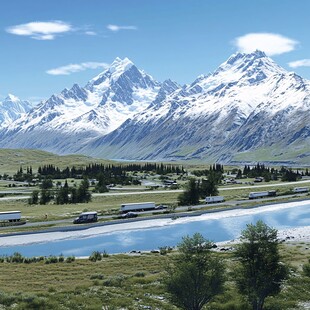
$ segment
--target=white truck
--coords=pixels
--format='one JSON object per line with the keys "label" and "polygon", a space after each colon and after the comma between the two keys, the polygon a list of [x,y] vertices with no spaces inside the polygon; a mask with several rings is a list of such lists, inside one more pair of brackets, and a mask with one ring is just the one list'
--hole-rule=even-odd
{"label": "white truck", "polygon": [[270,191],[254,192],[250,192],[249,195],[249,199],[254,199],[258,198],[271,197],[276,196],[276,191],[274,190],[270,190]]}
{"label": "white truck", "polygon": [[0,212],[0,222],[17,222],[21,221],[21,211],[9,211],[5,212]]}
{"label": "white truck", "polygon": [[293,190],[294,193],[302,193],[309,192],[309,188],[307,187],[295,187]]}
{"label": "white truck", "polygon": [[120,210],[121,213],[126,213],[130,211],[145,211],[154,210],[155,208],[155,203],[153,202],[144,202],[140,203],[132,203],[122,204]]}
{"label": "white truck", "polygon": [[207,204],[210,203],[217,203],[224,202],[225,200],[223,196],[207,196],[205,199],[205,200]]}

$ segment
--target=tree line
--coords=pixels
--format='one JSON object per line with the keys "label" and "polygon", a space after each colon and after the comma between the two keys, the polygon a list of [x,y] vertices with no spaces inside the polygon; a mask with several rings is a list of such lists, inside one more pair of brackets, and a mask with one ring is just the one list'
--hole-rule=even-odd
{"label": "tree line", "polygon": [[89,182],[87,178],[84,178],[78,187],[74,186],[68,187],[67,179],[62,187],[61,185],[55,190],[53,190],[53,183],[51,179],[46,179],[42,182],[40,191],[38,190],[33,191],[28,201],[28,204],[39,204],[44,205],[52,202],[59,205],[66,204],[84,203],[88,203],[91,199],[91,194],[89,190]]}
{"label": "tree line", "polygon": [[164,175],[171,173],[176,174],[183,174],[185,171],[183,166],[170,164],[156,163],[132,164],[121,165],[93,163],[83,167],[77,167],[73,166],[62,169],[52,164],[39,166],[35,174],[31,166],[24,169],[21,166],[18,171],[13,176],[13,180],[31,182],[34,178],[38,178],[40,180],[45,178],[56,179],[66,179],[70,178],[81,179],[85,177],[90,178],[98,178],[98,175],[104,175],[107,184],[112,183],[126,185],[133,181],[135,177],[127,175],[127,172],[143,172],[148,173],[152,172],[157,174]]}

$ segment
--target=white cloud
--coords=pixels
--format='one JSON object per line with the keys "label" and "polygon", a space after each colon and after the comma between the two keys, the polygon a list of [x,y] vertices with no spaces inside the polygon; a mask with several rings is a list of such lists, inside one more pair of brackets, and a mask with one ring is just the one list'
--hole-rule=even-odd
{"label": "white cloud", "polygon": [[137,30],[137,27],[135,26],[123,26],[113,25],[109,24],[111,25],[107,25],[107,29],[111,30],[112,31],[116,32],[120,30]]}
{"label": "white cloud", "polygon": [[64,66],[48,70],[48,71],[45,72],[51,75],[70,75],[70,74],[90,69],[104,68],[104,69],[108,68],[109,65],[105,63],[93,62],[84,62],[86,63],[76,64],[71,64]]}
{"label": "white cloud", "polygon": [[85,31],[85,34],[91,36],[95,36],[98,34],[96,32],[92,31]]}
{"label": "white cloud", "polygon": [[302,67],[310,67],[310,59],[301,59],[303,60],[299,60],[291,62],[288,63],[289,67],[293,68]]}
{"label": "white cloud", "polygon": [[9,33],[17,35],[25,36],[29,36],[34,39],[41,40],[53,40],[55,37],[57,35],[68,32],[73,30],[71,25],[67,23],[60,21],[52,21],[48,22],[33,22],[7,27],[6,30]]}
{"label": "white cloud", "polygon": [[264,51],[268,56],[278,55],[284,53],[289,52],[294,50],[299,42],[289,38],[283,36],[279,34],[269,33],[249,33],[245,35],[236,38],[233,43],[237,47],[239,51],[243,52],[248,53],[258,50]]}

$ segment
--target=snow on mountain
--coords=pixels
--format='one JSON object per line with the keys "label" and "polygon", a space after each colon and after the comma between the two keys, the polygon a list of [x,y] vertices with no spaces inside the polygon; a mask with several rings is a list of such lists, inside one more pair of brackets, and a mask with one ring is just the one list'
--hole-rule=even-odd
{"label": "snow on mountain", "polygon": [[233,55],[217,69],[214,73],[199,77],[191,84],[175,90],[156,105],[153,105],[126,122],[115,131],[91,143],[84,151],[96,156],[132,159],[204,159],[232,161],[236,153],[254,150],[258,147],[269,147],[275,143],[281,148],[285,148],[294,141],[294,137],[304,137],[310,136],[310,113],[304,113],[300,123],[302,111],[309,111],[309,97],[310,93],[309,82],[293,73],[289,73],[259,50],[249,54],[239,53]]}
{"label": "snow on mountain", "polygon": [[[42,102],[29,113],[14,123],[10,128],[0,132],[3,137],[0,146],[5,144],[9,147],[22,147],[43,148],[50,151],[61,152],[74,151],[77,147],[92,138],[107,134],[121,125],[124,121],[145,109],[155,99],[160,88],[160,83],[136,67],[128,58],[122,59],[116,58],[109,68],[87,83],[85,87],[74,84],[71,89],[65,88],[59,95],[53,95],[46,101]],[[45,143],[41,141],[41,134],[47,138]],[[64,141],[64,135],[70,141]],[[75,134],[70,138],[71,132]]]}
{"label": "snow on mountain", "polygon": [[262,153],[265,159],[287,162],[308,160],[310,156],[310,82],[297,75],[282,68],[260,50],[252,53],[237,53],[233,55],[213,72],[206,75],[200,75],[193,83],[182,86],[170,80],[160,83],[135,66],[129,59],[116,58],[109,68],[91,80],[83,87],[76,84],[70,89],[65,89],[59,94],[53,96],[13,122],[10,127],[0,130],[0,146],[7,147],[39,148],[61,154],[68,153],[77,153],[113,159],[153,160],[200,159],[198,160],[228,162],[253,160],[262,161]]}
{"label": "snow on mountain", "polygon": [[0,102],[0,128],[5,127],[11,125],[13,121],[17,120],[22,115],[28,112],[32,107],[31,103],[27,101],[23,101],[21,100],[17,97],[11,94],[10,94],[3,100],[5,101]]}

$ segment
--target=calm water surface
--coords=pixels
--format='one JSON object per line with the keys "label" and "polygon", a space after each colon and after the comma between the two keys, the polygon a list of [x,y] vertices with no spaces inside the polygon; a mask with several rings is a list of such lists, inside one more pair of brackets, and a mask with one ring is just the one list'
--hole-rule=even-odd
{"label": "calm water surface", "polygon": [[[26,257],[38,256],[61,255],[88,256],[94,251],[113,253],[129,252],[133,250],[140,251],[157,249],[162,246],[174,246],[180,242],[183,236],[192,234],[199,232],[206,238],[215,242],[225,241],[237,238],[248,223],[254,223],[258,220],[262,220],[278,230],[306,226],[310,226],[310,204],[272,211],[265,211],[255,214],[236,216],[214,219],[208,219],[206,214],[202,217],[197,217],[195,220],[185,221],[178,219],[174,221],[173,225],[140,229],[136,229],[99,234],[87,237],[76,236],[75,238],[16,246],[4,246],[0,247],[0,255],[10,255],[17,251]],[[24,237],[20,236],[21,240]]]}

